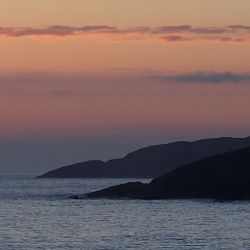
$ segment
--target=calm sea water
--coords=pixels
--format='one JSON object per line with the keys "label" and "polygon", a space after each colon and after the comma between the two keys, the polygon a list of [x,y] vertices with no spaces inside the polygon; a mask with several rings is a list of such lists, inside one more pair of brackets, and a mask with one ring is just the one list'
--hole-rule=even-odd
{"label": "calm sea water", "polygon": [[35,249],[147,249],[212,249],[238,249],[250,249],[250,202],[215,202],[207,200],[168,200],[164,201],[122,200],[75,200],[68,198],[72,195],[84,193],[115,184],[126,182],[126,179],[69,179],[65,180],[55,179],[35,179],[31,176],[0,176],[0,248],[5,250],[12,249],[24,250]]}

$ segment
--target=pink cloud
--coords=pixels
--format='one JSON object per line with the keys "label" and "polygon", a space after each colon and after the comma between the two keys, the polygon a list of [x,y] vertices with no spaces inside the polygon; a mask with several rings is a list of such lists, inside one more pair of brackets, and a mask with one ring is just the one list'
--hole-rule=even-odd
{"label": "pink cloud", "polygon": [[138,26],[126,28],[103,25],[84,26],[80,27],[76,26],[55,25],[51,26],[38,28],[34,27],[0,27],[0,37],[5,38],[9,38],[30,37],[30,36],[37,37],[49,36],[62,37],[96,36],[97,35],[106,40],[114,40],[119,41],[152,39],[157,41],[161,40],[167,42],[200,41],[213,42],[217,41],[222,42],[249,42],[249,36],[250,26],[240,25],[236,25],[217,27],[195,27],[190,25],[168,26],[151,27],[149,26]]}

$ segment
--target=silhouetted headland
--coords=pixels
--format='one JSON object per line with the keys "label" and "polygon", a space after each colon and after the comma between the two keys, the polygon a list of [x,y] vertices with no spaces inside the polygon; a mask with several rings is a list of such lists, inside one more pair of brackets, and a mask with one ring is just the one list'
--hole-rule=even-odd
{"label": "silhouetted headland", "polygon": [[206,157],[213,156],[246,147],[250,146],[250,137],[244,138],[239,138],[221,137],[223,138],[205,139],[192,142],[181,141],[167,144],[145,147],[128,154],[124,158],[113,159],[106,162],[97,160],[82,162],[56,169],[37,177],[40,178],[154,178],[169,172],[178,167],[195,161],[200,160]]}
{"label": "silhouetted headland", "polygon": [[131,182],[111,187],[98,191],[90,193],[86,195],[89,198],[122,198],[145,199],[160,199],[183,198],[210,198],[222,200],[250,200],[250,147],[211,157],[182,166],[158,178],[153,179],[150,183],[146,184],[139,182]]}

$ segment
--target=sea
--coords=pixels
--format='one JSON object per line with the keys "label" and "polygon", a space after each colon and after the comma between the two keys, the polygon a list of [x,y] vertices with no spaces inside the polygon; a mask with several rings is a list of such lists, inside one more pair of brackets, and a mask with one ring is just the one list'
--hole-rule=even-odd
{"label": "sea", "polygon": [[[188,250],[205,249],[250,250],[250,201],[232,201],[222,202],[210,200],[159,200],[101,199],[71,199],[75,195],[79,195],[113,185],[138,180],[124,179],[37,179],[31,175],[8,176],[0,175],[0,249],[6,250],[63,249],[84,249],[88,250],[97,249],[119,250],[124,249],[150,249],[155,250],[159,249]],[[149,180],[139,179],[143,182],[149,182]]]}

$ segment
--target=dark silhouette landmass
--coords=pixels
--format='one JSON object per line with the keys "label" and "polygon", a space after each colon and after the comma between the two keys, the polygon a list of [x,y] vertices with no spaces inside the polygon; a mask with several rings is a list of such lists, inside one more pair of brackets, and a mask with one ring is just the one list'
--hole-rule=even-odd
{"label": "dark silhouette landmass", "polygon": [[124,158],[113,159],[106,162],[97,160],[83,162],[59,168],[46,173],[37,178],[154,178],[171,171],[179,166],[193,162],[211,156],[250,146],[250,137],[244,138],[239,138],[221,137],[223,138],[205,139],[192,142],[181,141],[167,144],[146,147],[127,154]]}
{"label": "dark silhouette landmass", "polygon": [[146,184],[139,182],[132,182],[111,187],[98,191],[90,193],[86,195],[89,198],[122,198],[145,199],[160,199],[183,198],[212,198],[222,200],[250,200],[250,147],[211,157],[182,166],[158,178],[153,179],[150,183]]}

